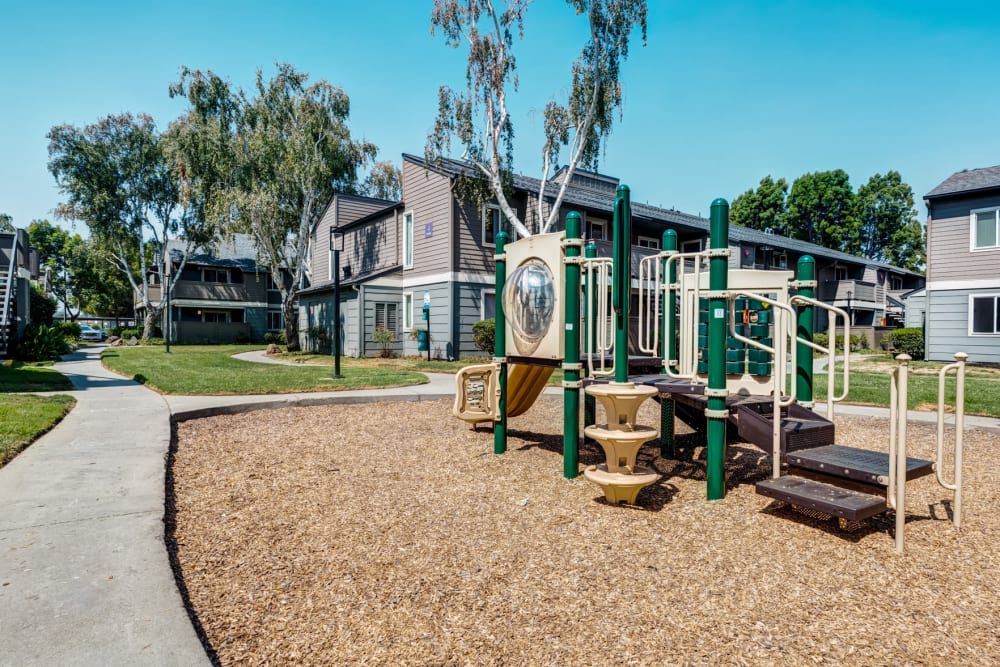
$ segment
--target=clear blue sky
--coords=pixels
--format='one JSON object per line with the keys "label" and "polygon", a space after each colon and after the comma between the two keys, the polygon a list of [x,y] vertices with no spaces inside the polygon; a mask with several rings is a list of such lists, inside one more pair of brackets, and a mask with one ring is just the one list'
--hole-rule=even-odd
{"label": "clear blue sky", "polygon": [[[792,180],[805,172],[842,168],[856,188],[874,174],[896,168],[914,189],[920,218],[926,215],[920,197],[956,170],[1000,164],[1000,3],[994,0],[908,1],[720,1],[650,2],[648,46],[636,44],[624,68],[625,113],[610,139],[601,170],[632,186],[633,199],[704,215],[715,196],[732,199],[768,174]],[[346,2],[48,2],[3,2],[0,123],[0,211],[12,214],[18,227],[35,218],[50,218],[61,197],[47,168],[47,130],[58,124],[86,125],[112,112],[147,112],[163,130],[185,107],[166,95],[181,66],[212,70],[240,85],[251,86],[256,70],[282,60],[345,89],[352,101],[351,129],[381,147],[380,158],[398,162],[401,152],[421,154],[435,115],[437,86],[464,82],[464,53],[449,49],[429,31],[430,0]],[[517,46],[522,87],[514,107],[517,171],[536,177],[541,167],[538,110],[566,84],[569,64],[582,44],[586,27],[562,1],[538,0],[528,12],[525,41]]]}

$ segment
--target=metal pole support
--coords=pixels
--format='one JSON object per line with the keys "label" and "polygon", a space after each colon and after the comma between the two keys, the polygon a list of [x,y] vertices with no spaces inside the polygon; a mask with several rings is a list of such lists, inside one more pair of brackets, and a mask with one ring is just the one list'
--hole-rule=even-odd
{"label": "metal pole support", "polygon": [[628,185],[618,185],[613,215],[612,305],[615,310],[615,342],[614,353],[615,383],[628,383],[629,363],[628,324],[631,277],[631,225],[630,192]]}
{"label": "metal pole support", "polygon": [[[725,495],[725,468],[727,415],[726,406],[726,374],[725,370],[727,315],[726,300],[720,295],[727,289],[728,275],[728,258],[720,254],[710,257],[708,345],[707,422],[707,500],[723,499]],[[718,198],[711,203],[710,249],[724,249],[728,247],[728,226],[729,204],[724,198]]]}
{"label": "metal pole support", "polygon": [[[564,477],[568,479],[575,478],[578,474],[579,425],[579,381],[581,376],[580,367],[580,265],[578,261],[566,261],[565,268],[565,321],[564,344],[564,440],[563,449]],[[581,217],[577,211],[571,211],[566,217],[566,237],[567,241],[580,239]],[[567,260],[576,260],[580,255],[580,248],[578,244],[566,243],[565,252]]]}
{"label": "metal pole support", "polygon": [[[814,350],[807,345],[797,342],[796,357],[797,361],[795,395],[798,402],[811,407],[814,400]],[[815,259],[808,255],[804,255],[797,262],[797,276],[799,283],[803,285],[798,291],[801,296],[809,298],[815,298],[815,288],[811,286],[815,281]],[[814,334],[814,309],[812,305],[805,304],[798,307],[796,337],[812,342]],[[775,338],[779,335],[775,331]],[[833,363],[832,359],[827,363]]]}
{"label": "metal pole support", "polygon": [[505,453],[507,445],[507,383],[508,365],[506,359],[506,321],[502,297],[506,279],[506,260],[504,256],[505,246],[508,240],[507,232],[500,232],[495,236],[496,253],[495,286],[495,358],[500,362],[499,381],[500,395],[498,406],[498,415],[494,427],[494,453],[498,455]]}

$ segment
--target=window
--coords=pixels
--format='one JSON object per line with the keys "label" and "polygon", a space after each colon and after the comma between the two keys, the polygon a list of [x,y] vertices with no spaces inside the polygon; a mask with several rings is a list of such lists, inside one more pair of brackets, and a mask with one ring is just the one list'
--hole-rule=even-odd
{"label": "window", "polygon": [[972,210],[971,215],[971,250],[992,249],[1000,248],[1000,208],[996,208]]}
{"label": "window", "polygon": [[642,236],[638,236],[637,245],[640,247],[655,249],[660,249],[660,240],[652,237]]}
{"label": "window", "polygon": [[835,280],[840,281],[848,279],[848,272],[846,267],[838,266],[834,270],[835,276]]}
{"label": "window", "polygon": [[396,334],[398,330],[397,325],[398,304],[395,303],[375,302],[375,329],[384,328]]}
{"label": "window", "polygon": [[206,310],[203,314],[203,321],[213,323],[225,323],[229,322],[229,311],[214,311]]}
{"label": "window", "polygon": [[223,283],[227,283],[231,282],[229,272],[227,269],[203,269],[203,282]]}
{"label": "window", "polygon": [[1000,295],[990,295],[979,297],[970,297],[970,334],[975,335],[979,334],[996,335],[1000,333]]}
{"label": "window", "polygon": [[773,267],[780,269],[787,269],[787,258],[786,254],[782,253],[775,253],[773,259]]}
{"label": "window", "polygon": [[508,236],[508,242],[516,241],[517,237],[516,231],[509,223],[497,204],[487,204],[483,209],[482,213],[483,233],[483,245],[495,245],[495,236],[501,231],[506,232]]}
{"label": "window", "polygon": [[903,290],[903,282],[902,277],[898,276],[890,276],[889,281],[891,290]]}
{"label": "window", "polygon": [[587,221],[588,227],[587,237],[591,240],[598,241],[604,241],[608,239],[608,224],[606,220],[594,219],[590,219],[589,216]]}
{"label": "window", "polygon": [[414,220],[412,212],[406,212],[403,217],[402,261],[404,269],[413,268],[413,251],[414,229]]}
{"label": "window", "polygon": [[681,253],[696,253],[701,251],[701,242],[700,238],[695,240],[681,242]]}
{"label": "window", "polygon": [[284,324],[283,313],[279,311],[267,311],[267,331],[276,331],[284,329]]}
{"label": "window", "polygon": [[272,273],[267,273],[267,287],[268,291],[278,291],[279,289],[277,284],[274,280]]}
{"label": "window", "polygon": [[496,294],[494,289],[483,289],[481,297],[481,308],[480,319],[491,319],[495,317],[496,305]]}
{"label": "window", "polygon": [[403,331],[409,331],[413,325],[413,292],[404,292],[402,296],[403,326]]}

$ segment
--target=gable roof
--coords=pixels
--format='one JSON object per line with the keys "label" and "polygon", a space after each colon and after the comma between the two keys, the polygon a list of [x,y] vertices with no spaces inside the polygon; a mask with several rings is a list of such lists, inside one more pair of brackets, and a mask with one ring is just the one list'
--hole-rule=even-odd
{"label": "gable roof", "polygon": [[[736,225],[729,225],[729,241],[772,246],[815,257],[876,267],[899,273],[918,276],[923,274],[866,258],[853,255],[807,242]],[[633,201],[631,205],[633,218],[666,226],[678,226],[701,232],[706,237],[710,232],[710,221],[705,218],[672,209],[666,209]],[[569,185],[562,204],[609,212],[613,210],[615,195],[588,188]],[[444,157],[433,163],[428,163],[424,158],[404,153],[402,158],[434,171],[452,177],[462,174],[470,176],[476,173],[468,163]],[[516,189],[539,193],[541,185],[540,180],[515,173],[512,180]],[[558,191],[558,184],[550,184],[546,189],[547,197],[552,201]]]}
{"label": "gable roof", "polygon": [[953,174],[924,196],[928,199],[961,193],[1000,188],[1000,166],[958,171]]}

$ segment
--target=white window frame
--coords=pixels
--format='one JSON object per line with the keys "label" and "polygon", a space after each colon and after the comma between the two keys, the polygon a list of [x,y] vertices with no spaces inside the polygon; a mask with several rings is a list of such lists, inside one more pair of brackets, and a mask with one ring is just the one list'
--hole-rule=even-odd
{"label": "white window frame", "polygon": [[[398,310],[390,316],[390,311],[398,308],[398,304],[394,302],[388,302],[380,301],[374,303],[374,329],[379,329],[378,314],[381,306],[384,321],[383,328],[390,330],[394,334],[398,334],[399,316]],[[391,319],[394,326],[390,326]]]}
{"label": "white window frame", "polygon": [[402,292],[402,331],[407,332],[413,328],[413,292]]}
{"label": "white window frame", "polygon": [[[588,217],[587,222],[587,235],[588,239],[596,241],[607,241],[609,238],[609,224],[607,220],[598,218],[592,219]],[[600,236],[595,235],[593,232],[595,226],[600,227],[602,231]]]}
{"label": "white window frame", "polygon": [[[503,229],[503,224],[505,217],[499,204],[493,203],[488,203],[483,205],[481,212],[481,233],[482,245],[488,247],[495,247],[495,236],[501,231],[507,231],[509,237],[508,243],[515,241],[519,238],[516,230],[513,225],[508,222],[507,229]],[[493,234],[494,240],[492,241],[487,240],[486,230],[487,216],[492,216],[496,211],[497,219]]]}
{"label": "white window frame", "polygon": [[847,267],[843,266],[834,266],[834,279],[837,281],[844,281],[849,280],[849,272]]}
{"label": "white window frame", "polygon": [[414,234],[414,228],[415,224],[413,211],[408,211],[403,213],[402,228],[402,263],[404,269],[412,269],[414,264],[413,250]]}
{"label": "white window frame", "polygon": [[485,304],[486,296],[492,294],[494,298],[494,308],[496,311],[496,291],[494,287],[489,289],[482,289],[480,297],[480,320],[484,320],[487,319],[485,313]]}
{"label": "white window frame", "polygon": [[[974,209],[970,211],[970,252],[994,251],[1000,249],[1000,207],[988,207],[986,208]],[[992,212],[994,213],[995,234],[996,244],[991,246],[976,246],[977,226],[977,214]]]}
{"label": "white window frame", "polygon": [[660,240],[656,238],[652,237],[639,235],[637,238],[637,246],[651,249],[660,250]]}
{"label": "white window frame", "polygon": [[[702,251],[702,239],[696,239],[694,240],[689,240],[681,242],[680,247],[680,253],[685,254],[693,252],[697,253]],[[696,247],[692,250],[689,246],[696,245]]]}
{"label": "white window frame", "polygon": [[[269,332],[284,330],[284,314],[280,311],[268,310],[266,316],[266,323],[267,325],[266,330]],[[278,327],[272,327],[272,317],[277,316],[279,325]]]}
{"label": "white window frame", "polygon": [[[994,292],[992,293],[970,294],[968,302],[968,335],[971,337],[1000,336],[1000,329],[996,328],[997,309],[1000,309],[1000,293]],[[973,332],[974,303],[974,299],[990,299],[991,297],[994,301],[994,324],[995,330],[992,332]]]}

